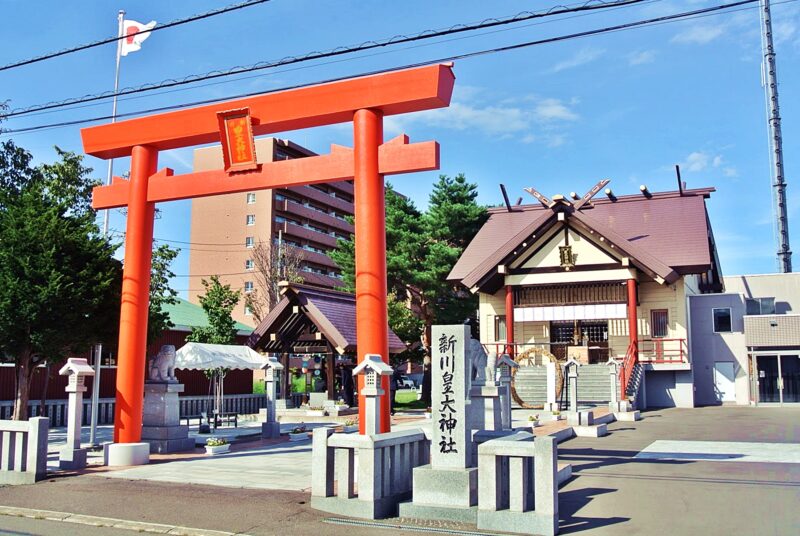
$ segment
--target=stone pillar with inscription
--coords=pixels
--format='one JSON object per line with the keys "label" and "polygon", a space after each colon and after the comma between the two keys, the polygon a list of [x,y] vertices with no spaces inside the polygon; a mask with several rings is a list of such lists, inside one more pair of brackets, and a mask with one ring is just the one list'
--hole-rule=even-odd
{"label": "stone pillar with inscription", "polygon": [[469,404],[468,396],[472,369],[467,354],[467,347],[471,339],[469,326],[465,325],[432,326],[432,424],[430,464],[413,468],[413,501],[400,504],[400,517],[455,520],[474,523],[477,518],[476,510],[477,498],[477,469],[474,465],[473,446],[467,411]]}

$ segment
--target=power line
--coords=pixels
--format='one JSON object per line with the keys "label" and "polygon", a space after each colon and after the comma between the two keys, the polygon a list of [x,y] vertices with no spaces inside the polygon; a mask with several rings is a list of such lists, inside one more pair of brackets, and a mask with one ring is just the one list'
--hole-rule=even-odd
{"label": "power line", "polygon": [[29,59],[17,61],[0,67],[0,71],[3,71],[35,63],[81,51],[126,39],[142,33],[154,32],[200,20],[264,3],[272,0],[247,0],[247,1],[181,19],[176,20],[160,25],[148,30],[144,30],[120,37],[116,36],[100,40],[55,52],[49,53]]}
{"label": "power line", "polygon": [[201,74],[193,74],[179,80],[169,79],[132,88],[126,88],[117,92],[106,92],[14,109],[0,117],[5,118],[17,117],[35,112],[60,108],[82,103],[145,92],[199,82],[205,80],[213,79],[315,60],[355,53],[373,49],[440,37],[455,34],[517,23],[533,19],[565,14],[627,6],[644,2],[646,0],[620,0],[613,2],[602,0],[589,0],[585,3],[571,7],[557,6],[544,11],[534,12],[527,11],[502,19],[487,19],[475,24],[461,24],[438,30],[428,30],[410,35],[399,35],[377,41],[367,41],[359,45],[344,47],[338,47],[322,52],[315,51],[299,56],[288,56],[278,60],[267,62],[259,62],[250,66],[236,66],[223,71],[216,70]]}
{"label": "power line", "polygon": [[[499,28],[484,32],[477,33],[473,35],[463,35],[430,43],[423,43],[391,50],[386,50],[369,54],[363,54],[353,58],[342,58],[312,65],[290,68],[247,76],[243,76],[230,80],[219,80],[189,87],[182,87],[160,91],[154,89],[155,93],[149,95],[145,94],[132,96],[118,99],[118,101],[127,101],[148,98],[154,95],[162,95],[194,90],[200,88],[233,83],[276,74],[280,74],[340,63],[392,53],[399,51],[404,51],[458,41],[537,26],[595,15],[601,12],[595,10],[532,23],[509,27]],[[79,105],[70,106],[70,110],[74,110],[105,105],[101,101]],[[25,115],[35,116],[58,113],[62,110],[57,109],[34,112]],[[664,0],[643,0],[640,5],[645,5],[660,2]],[[628,5],[609,6],[608,11],[624,8]],[[772,3],[774,5],[784,2]]]}
{"label": "power line", "polygon": [[[627,23],[537,40],[523,42],[511,45],[471,52],[430,60],[350,75],[263,91],[252,92],[221,98],[208,99],[194,102],[141,110],[117,115],[119,118],[172,110],[267,94],[334,82],[357,77],[361,77],[434,64],[465,59],[547,44],[650,26],[716,14],[732,8],[755,3],[760,0],[742,0],[736,2],[713,6],[706,8]],[[4,130],[1,135],[6,135],[94,122],[109,119],[111,116],[96,116],[96,117],[39,125],[25,128]],[[785,0],[781,3],[791,3],[799,0]]]}

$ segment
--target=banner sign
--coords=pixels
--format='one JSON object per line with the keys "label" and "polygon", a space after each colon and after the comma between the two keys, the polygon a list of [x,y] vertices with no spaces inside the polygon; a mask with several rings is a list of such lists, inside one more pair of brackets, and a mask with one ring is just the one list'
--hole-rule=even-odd
{"label": "banner sign", "polygon": [[255,150],[251,116],[248,108],[242,108],[217,113],[220,127],[220,135],[223,152],[224,163],[226,172],[250,171],[258,168]]}

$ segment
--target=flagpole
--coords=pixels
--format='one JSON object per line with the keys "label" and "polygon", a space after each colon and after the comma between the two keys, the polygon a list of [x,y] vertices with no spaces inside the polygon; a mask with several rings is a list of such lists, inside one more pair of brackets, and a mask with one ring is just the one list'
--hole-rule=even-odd
{"label": "flagpole", "polygon": [[[96,345],[94,365],[94,376],[92,384],[91,418],[90,431],[90,443],[92,447],[99,447],[96,436],[98,417],[102,352],[103,345],[100,343]],[[117,104],[117,95],[119,87],[119,77],[121,53],[125,11],[121,9],[118,13],[118,35],[116,57],[115,75],[114,94],[112,108],[112,123],[116,122]],[[107,237],[109,230],[109,209],[105,209],[103,217],[103,236]],[[106,185],[110,185],[112,181],[113,169],[113,158],[108,160]]]}

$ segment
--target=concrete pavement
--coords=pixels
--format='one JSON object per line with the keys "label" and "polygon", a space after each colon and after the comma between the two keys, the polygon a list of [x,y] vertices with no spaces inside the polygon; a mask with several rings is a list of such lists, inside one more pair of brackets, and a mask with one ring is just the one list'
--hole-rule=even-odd
{"label": "concrete pavement", "polygon": [[[800,464],[774,462],[800,444],[800,408],[759,408],[715,407],[686,410],[673,409],[643,413],[643,421],[611,423],[609,436],[602,438],[574,438],[559,445],[559,461],[573,464],[573,478],[560,489],[561,533],[610,534],[701,534],[708,535],[751,534],[800,534]],[[211,486],[180,481],[180,467],[188,468],[191,460],[148,467],[156,471],[171,471],[170,482],[109,478],[102,473],[56,478],[35,485],[0,488],[0,505],[38,508],[144,522],[257,535],[271,534],[346,534],[350,536],[377,534],[374,527],[333,525],[325,521],[328,516],[308,508],[308,492]],[[280,459],[280,469],[268,479],[300,479],[311,470],[302,450],[311,445],[284,443],[265,447],[263,456],[240,457],[267,469]],[[668,459],[639,457],[641,452],[658,452],[658,441],[708,443],[694,446],[691,459]],[[730,450],[732,444],[774,461],[718,461],[712,454]],[[249,469],[230,458],[229,476],[247,479]],[[459,531],[467,527],[436,527]],[[202,472],[206,466],[199,465],[192,473]],[[0,530],[6,520],[0,515]],[[756,443],[769,444],[760,450]]]}

